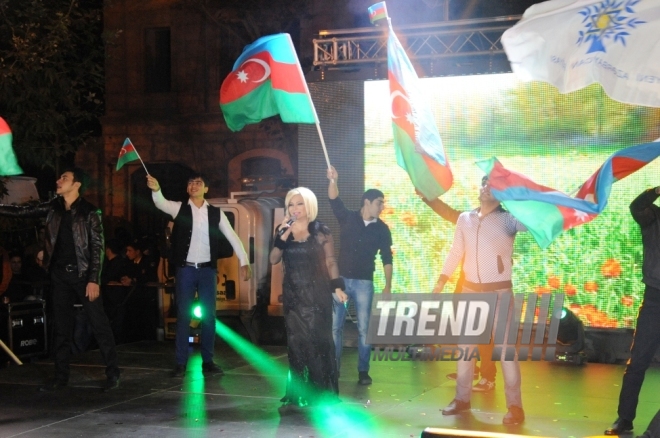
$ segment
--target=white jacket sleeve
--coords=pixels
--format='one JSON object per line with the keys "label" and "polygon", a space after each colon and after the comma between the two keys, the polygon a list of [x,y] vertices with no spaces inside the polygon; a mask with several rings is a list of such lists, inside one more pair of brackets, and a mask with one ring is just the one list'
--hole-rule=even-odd
{"label": "white jacket sleeve", "polygon": [[176,201],[172,201],[166,200],[162,194],[162,190],[159,190],[155,192],[152,191],[152,198],[156,207],[160,210],[170,215],[174,219],[177,215],[181,207],[181,202]]}
{"label": "white jacket sleeve", "polygon": [[222,210],[220,211],[221,215],[220,222],[219,226],[220,230],[230,243],[238,257],[240,262],[240,266],[244,266],[249,265],[248,257],[240,239],[231,226],[224,212]]}

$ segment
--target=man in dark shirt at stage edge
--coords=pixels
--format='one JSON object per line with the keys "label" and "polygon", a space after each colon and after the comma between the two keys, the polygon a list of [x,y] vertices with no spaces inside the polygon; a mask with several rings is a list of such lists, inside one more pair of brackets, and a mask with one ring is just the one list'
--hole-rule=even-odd
{"label": "man in dark shirt at stage edge", "polygon": [[625,370],[619,400],[617,420],[605,431],[605,435],[618,435],[632,430],[641,387],[647,370],[660,343],[660,208],[652,203],[660,196],[660,186],[653,189],[649,189],[640,194],[630,205],[630,210],[633,218],[639,225],[641,230],[643,249],[642,281],[645,285],[644,299],[639,311],[636,328],[631,348],[631,355]]}
{"label": "man in dark shirt at stage edge", "polygon": [[[328,194],[333,212],[340,225],[339,271],[345,282],[347,297],[355,302],[358,322],[358,370],[359,376],[358,385],[371,385],[372,380],[368,373],[371,348],[366,341],[374,291],[373,276],[375,269],[375,256],[379,251],[382,260],[386,283],[382,293],[391,293],[392,265],[392,240],[389,228],[379,217],[384,207],[384,194],[377,189],[369,189],[362,195],[362,208],[358,211],[351,211],[346,208],[339,196],[337,184],[338,174],[332,166],[326,173],[329,180]],[[343,343],[343,328],[346,312],[345,304],[334,301],[333,317],[333,337],[335,342],[337,365],[339,370]]]}

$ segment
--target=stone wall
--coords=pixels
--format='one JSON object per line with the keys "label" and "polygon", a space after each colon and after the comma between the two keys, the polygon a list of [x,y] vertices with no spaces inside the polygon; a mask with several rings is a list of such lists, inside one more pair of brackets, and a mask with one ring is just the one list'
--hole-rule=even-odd
{"label": "stone wall", "polygon": [[[127,218],[130,210],[130,175],[142,166],[139,162],[130,163],[119,171],[115,171],[117,156],[125,138],[129,137],[146,164],[168,162],[177,163],[208,175],[211,180],[208,197],[227,196],[230,188],[237,188],[237,182],[229,179],[230,172],[235,180],[237,172],[228,170],[228,163],[237,156],[253,149],[271,149],[287,155],[294,175],[297,170],[297,125],[282,124],[277,116],[234,133],[227,128],[218,104],[220,84],[228,72],[221,71],[220,65],[228,60],[223,58],[222,47],[227,47],[217,27],[196,10],[182,6],[183,2],[175,0],[156,0],[146,1],[114,0],[107,4],[104,13],[105,31],[110,37],[107,51],[106,72],[106,114],[102,120],[103,130],[102,145],[82,147],[78,162],[93,174],[99,183],[97,198],[106,215]],[[146,93],[145,60],[145,30],[151,28],[169,28],[171,45],[171,92]],[[98,147],[104,149],[100,161],[92,157],[98,153]]]}

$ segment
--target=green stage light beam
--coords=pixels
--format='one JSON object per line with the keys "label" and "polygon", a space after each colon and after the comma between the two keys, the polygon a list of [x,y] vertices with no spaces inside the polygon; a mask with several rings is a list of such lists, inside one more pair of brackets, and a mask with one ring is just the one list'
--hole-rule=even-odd
{"label": "green stage light beam", "polygon": [[[343,397],[348,401],[344,403],[329,403],[307,408],[300,408],[316,428],[326,436],[334,436],[338,430],[347,430],[350,437],[379,436],[379,429],[385,434],[384,428],[377,425],[372,414],[365,409],[364,404],[356,403],[348,397]],[[226,342],[236,351],[240,354],[260,373],[264,376],[273,387],[282,387],[282,379],[289,379],[289,367],[281,364],[261,349],[239,335],[223,323],[216,319],[216,334]]]}
{"label": "green stage light beam", "polygon": [[196,355],[188,360],[188,370],[183,382],[183,397],[180,404],[180,411],[179,415],[181,419],[187,437],[206,436],[207,418],[207,413],[205,396],[205,379],[201,369],[202,360],[200,355]]}
{"label": "green stage light beam", "polygon": [[250,342],[239,335],[223,323],[216,319],[216,334],[226,342],[237,352],[242,356],[263,376],[267,379],[272,386],[277,387],[282,387],[281,381],[285,379],[288,373],[288,366],[283,365],[268,354]]}
{"label": "green stage light beam", "polygon": [[387,435],[386,427],[377,423],[373,414],[369,412],[367,407],[363,404],[352,403],[351,401],[340,403],[328,403],[319,405],[303,411],[308,419],[314,426],[318,430],[325,436],[337,436],[337,431],[342,431],[341,437],[352,437],[383,436]]}

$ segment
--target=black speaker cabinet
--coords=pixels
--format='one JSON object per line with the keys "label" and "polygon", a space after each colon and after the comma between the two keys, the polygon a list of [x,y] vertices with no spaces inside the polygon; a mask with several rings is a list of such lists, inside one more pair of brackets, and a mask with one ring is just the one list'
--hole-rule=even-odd
{"label": "black speaker cabinet", "polygon": [[42,300],[31,301],[12,303],[8,304],[8,310],[7,331],[8,335],[7,344],[16,356],[22,358],[46,354],[47,350],[46,318],[45,313],[45,302]]}

